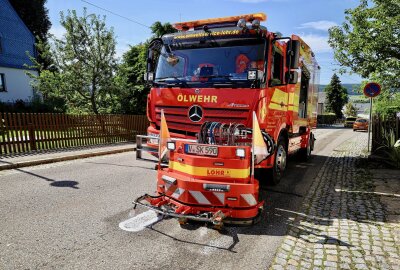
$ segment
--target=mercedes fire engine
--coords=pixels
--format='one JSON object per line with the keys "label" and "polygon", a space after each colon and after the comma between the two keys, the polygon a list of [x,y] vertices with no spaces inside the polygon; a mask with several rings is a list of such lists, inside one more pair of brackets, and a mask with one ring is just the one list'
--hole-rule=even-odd
{"label": "mercedes fire engine", "polygon": [[[169,154],[158,167],[156,196],[144,195],[134,202],[163,214],[177,217],[182,221],[189,219],[208,221],[218,224],[226,223],[251,224],[258,218],[263,202],[259,197],[259,182],[269,181],[276,184],[280,181],[285,170],[288,155],[296,153],[305,161],[309,158],[314,146],[313,130],[316,126],[316,108],[320,68],[310,47],[297,35],[285,36],[271,32],[260,23],[266,20],[266,15],[261,13],[185,22],[173,24],[178,31],[153,40],[149,47],[145,78],[152,86],[147,99],[148,135],[138,137],[138,156],[141,157],[142,140],[147,139],[147,149],[154,149],[154,154],[158,156],[160,129],[164,115],[171,137],[168,143]],[[256,159],[252,150],[253,114],[257,119],[269,154],[262,159]]]}

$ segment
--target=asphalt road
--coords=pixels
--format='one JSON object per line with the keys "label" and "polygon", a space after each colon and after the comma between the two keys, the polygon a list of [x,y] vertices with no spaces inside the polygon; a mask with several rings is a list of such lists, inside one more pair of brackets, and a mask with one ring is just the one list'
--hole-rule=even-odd
{"label": "asphalt road", "polygon": [[[304,196],[326,158],[335,147],[353,135],[352,129],[318,129],[316,136],[317,140],[313,158],[308,163],[300,163],[290,159],[285,179],[277,186],[266,186],[263,191],[267,206],[260,223],[252,227],[242,228],[230,227],[220,232],[200,225],[189,225],[181,228],[175,219],[165,219],[139,232],[129,232],[121,230],[118,225],[132,215],[132,201],[141,194],[154,192],[155,186],[155,176],[154,165],[143,161],[136,161],[132,152],[0,172],[0,269],[267,269],[276,251],[286,233],[288,224],[300,209]],[[147,210],[138,209],[136,215]]]}

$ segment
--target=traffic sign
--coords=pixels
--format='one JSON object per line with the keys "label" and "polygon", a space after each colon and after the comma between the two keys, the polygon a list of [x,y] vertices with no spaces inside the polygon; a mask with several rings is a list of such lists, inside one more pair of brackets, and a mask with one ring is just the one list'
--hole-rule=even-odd
{"label": "traffic sign", "polygon": [[372,82],[367,84],[366,84],[363,91],[365,96],[370,97],[370,98],[375,97],[380,94],[381,90],[381,86],[377,83]]}

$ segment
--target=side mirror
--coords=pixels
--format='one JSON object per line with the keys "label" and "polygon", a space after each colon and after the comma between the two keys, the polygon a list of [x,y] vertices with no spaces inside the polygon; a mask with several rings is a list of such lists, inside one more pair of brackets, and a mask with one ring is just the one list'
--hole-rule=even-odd
{"label": "side mirror", "polygon": [[287,45],[287,67],[290,69],[297,69],[299,66],[300,45],[300,41],[298,40],[290,40]]}
{"label": "side mirror", "polygon": [[[154,75],[155,67],[156,63],[161,51],[161,47],[162,48],[164,44],[162,40],[163,39],[157,38],[155,39],[154,39],[150,42],[147,53],[147,60],[146,69],[147,73],[151,73],[152,71],[153,75]],[[145,79],[147,82],[146,78],[148,78],[146,74],[145,76]],[[154,76],[153,77],[154,80]]]}
{"label": "side mirror", "polygon": [[154,72],[146,72],[144,75],[144,81],[149,82],[155,81],[154,80]]}
{"label": "side mirror", "polygon": [[298,72],[296,71],[289,71],[291,72],[286,72],[286,77],[288,85],[289,84],[296,84],[298,81]]}

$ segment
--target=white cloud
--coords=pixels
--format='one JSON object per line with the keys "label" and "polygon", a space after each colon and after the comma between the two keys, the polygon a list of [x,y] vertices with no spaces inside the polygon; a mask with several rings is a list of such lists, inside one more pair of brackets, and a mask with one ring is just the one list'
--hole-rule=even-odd
{"label": "white cloud", "polygon": [[317,21],[304,23],[299,27],[297,28],[302,29],[314,29],[319,30],[328,31],[328,29],[334,26],[335,26],[339,25],[335,22],[331,21],[321,20],[322,21]]}
{"label": "white cloud", "polygon": [[328,36],[324,36],[312,34],[299,34],[300,37],[309,45],[313,52],[318,53],[328,52],[332,52],[333,51],[331,47],[329,46],[328,41]]}

